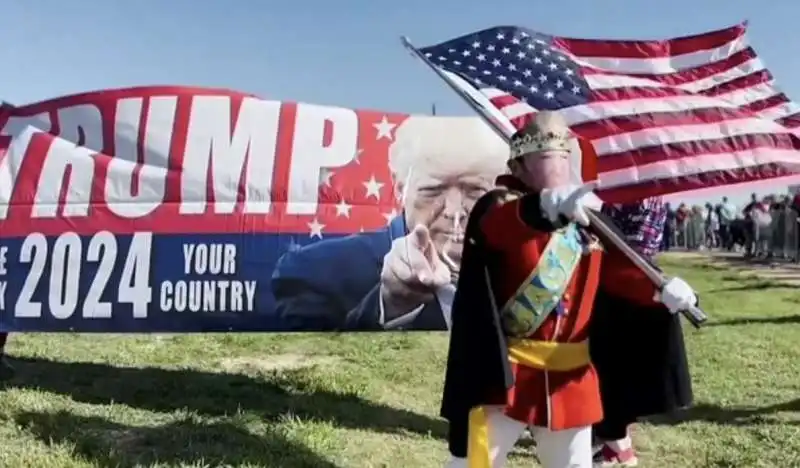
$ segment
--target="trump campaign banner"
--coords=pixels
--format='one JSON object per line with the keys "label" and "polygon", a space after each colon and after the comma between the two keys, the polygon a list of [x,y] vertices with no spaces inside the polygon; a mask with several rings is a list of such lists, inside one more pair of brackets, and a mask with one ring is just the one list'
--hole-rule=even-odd
{"label": "trump campaign banner", "polygon": [[0,331],[150,332],[426,330],[446,330],[467,217],[475,201],[491,188],[495,177],[505,170],[508,146],[478,118],[420,116],[266,100],[234,91],[183,87],[142,87],[83,93],[20,107],[4,106],[0,112]]}

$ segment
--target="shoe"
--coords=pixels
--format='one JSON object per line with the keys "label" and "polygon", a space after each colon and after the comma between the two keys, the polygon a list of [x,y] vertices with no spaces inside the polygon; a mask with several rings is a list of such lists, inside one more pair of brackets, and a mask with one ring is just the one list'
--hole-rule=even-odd
{"label": "shoe", "polygon": [[616,451],[607,444],[603,444],[595,453],[594,458],[594,468],[621,467],[634,467],[638,465],[638,459],[636,456],[635,451],[631,448],[618,452]]}
{"label": "shoe", "polygon": [[10,380],[15,374],[15,370],[13,366],[9,362],[5,355],[0,355],[0,381]]}

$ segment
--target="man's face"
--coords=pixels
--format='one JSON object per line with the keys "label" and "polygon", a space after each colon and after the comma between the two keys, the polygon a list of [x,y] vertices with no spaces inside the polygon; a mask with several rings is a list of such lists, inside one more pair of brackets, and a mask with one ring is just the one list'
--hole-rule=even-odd
{"label": "man's face", "polygon": [[408,183],[408,187],[399,187],[405,195],[404,205],[406,220],[410,229],[419,224],[425,225],[429,228],[433,242],[440,254],[459,266],[460,262],[466,225],[469,214],[477,200],[493,187],[494,179],[499,175],[502,164],[490,163],[479,157],[469,157],[440,159],[420,157],[420,164],[416,165]]}
{"label": "man's face", "polygon": [[533,188],[538,190],[566,185],[571,182],[571,171],[570,153],[566,151],[544,151],[525,155],[519,160],[520,169],[525,174],[526,180]]}

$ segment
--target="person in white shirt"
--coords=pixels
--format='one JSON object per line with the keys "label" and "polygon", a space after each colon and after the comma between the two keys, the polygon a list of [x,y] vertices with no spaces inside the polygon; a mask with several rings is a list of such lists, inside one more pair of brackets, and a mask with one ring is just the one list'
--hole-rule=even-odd
{"label": "person in white shirt", "polygon": [[722,246],[729,251],[733,249],[733,241],[731,233],[731,226],[739,214],[736,205],[730,202],[727,197],[723,197],[722,200],[719,211],[720,239]]}
{"label": "person in white shirt", "polygon": [[754,255],[763,256],[769,256],[771,252],[772,224],[772,214],[770,208],[770,201],[766,199],[761,202],[756,204],[751,211],[751,217],[753,221],[756,235],[755,238]]}
{"label": "person in white shirt", "polygon": [[716,248],[720,246],[720,217],[718,212],[712,204],[707,202],[705,209],[705,218],[706,240],[706,247],[711,248]]}

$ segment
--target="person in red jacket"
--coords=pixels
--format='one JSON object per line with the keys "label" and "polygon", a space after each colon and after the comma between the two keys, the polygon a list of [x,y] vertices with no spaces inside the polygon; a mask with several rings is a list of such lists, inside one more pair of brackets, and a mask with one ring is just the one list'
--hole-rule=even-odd
{"label": "person in red jacket", "polygon": [[529,125],[511,137],[511,174],[497,178],[497,188],[478,200],[469,217],[460,273],[452,310],[452,325],[441,413],[449,422],[450,468],[502,467],[508,454],[527,427],[535,439],[540,463],[545,468],[593,467],[592,426],[603,418],[598,378],[591,361],[588,342],[589,324],[598,290],[650,307],[662,306],[674,313],[696,304],[696,295],[685,281],[672,277],[661,291],[613,245],[602,245],[590,226],[588,211],[602,218],[601,202],[591,191],[592,185],[570,185],[570,148],[574,147],[574,138],[558,113],[540,111]]}

